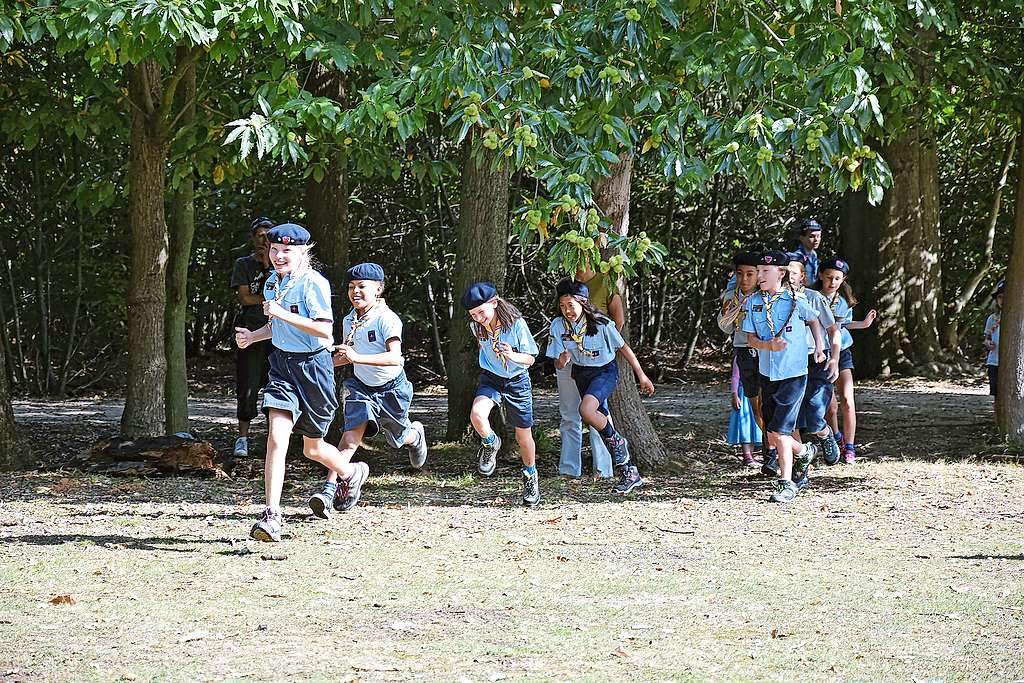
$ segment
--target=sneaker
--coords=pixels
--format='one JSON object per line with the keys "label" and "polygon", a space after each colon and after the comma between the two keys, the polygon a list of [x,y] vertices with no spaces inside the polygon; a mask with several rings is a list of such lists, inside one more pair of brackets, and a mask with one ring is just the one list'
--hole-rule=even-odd
{"label": "sneaker", "polygon": [[793,465],[794,479],[796,479],[798,473],[802,476],[808,472],[818,452],[818,447],[812,443],[805,443],[800,453],[794,453],[793,458]]}
{"label": "sneaker", "polygon": [[776,502],[785,503],[792,502],[795,498],[799,490],[796,484],[792,481],[778,479],[773,492],[769,498],[769,502]]}
{"label": "sneaker", "polygon": [[361,494],[361,489],[368,479],[370,471],[368,465],[363,462],[357,462],[353,464],[355,471],[349,480],[341,479],[333,502],[334,509],[341,512],[349,511],[358,504]]}
{"label": "sneaker", "polygon": [[283,519],[280,512],[274,512],[271,508],[267,507],[263,511],[256,522],[251,529],[250,533],[250,537],[255,540],[263,542],[280,542],[283,525]]}
{"label": "sneaker", "polygon": [[235,442],[233,452],[233,456],[236,458],[244,458],[248,457],[248,442],[247,437],[238,437]]}
{"label": "sneaker", "polygon": [[630,462],[630,457],[627,440],[620,434],[616,433],[613,437],[606,442],[609,450],[612,456],[613,467],[618,468],[627,466]]}
{"label": "sneaker", "polygon": [[523,503],[527,506],[532,507],[538,504],[540,500],[539,481],[538,474],[535,469],[534,473],[529,473],[523,470]]}
{"label": "sneaker", "polygon": [[761,472],[764,476],[773,477],[779,476],[778,465],[777,450],[773,448],[768,450],[761,467]]}
{"label": "sneaker", "polygon": [[856,457],[856,448],[854,444],[846,444],[844,449],[843,456],[843,462],[846,464],[854,464]]}
{"label": "sneaker", "polygon": [[825,437],[820,437],[820,443],[823,455],[824,462],[830,466],[837,464],[840,458],[840,449],[836,437],[830,428],[826,427],[828,432]]}
{"label": "sneaker", "polygon": [[332,490],[325,486],[323,490],[315,494],[309,499],[308,504],[315,517],[322,519],[330,519],[330,512],[338,487],[334,487]]}
{"label": "sneaker", "polygon": [[616,493],[623,496],[628,494],[633,490],[643,485],[643,481],[635,465],[630,464],[622,468],[619,481],[612,490]]}
{"label": "sneaker", "polygon": [[809,475],[807,470],[800,472],[794,471],[793,478],[794,476],[793,482],[796,486],[798,491],[803,490],[809,483]]}
{"label": "sneaker", "polygon": [[500,449],[502,441],[500,437],[495,434],[495,438],[492,444],[488,445],[482,443],[478,452],[478,470],[480,474],[488,477],[492,475],[496,468],[497,455]]}
{"label": "sneaker", "polygon": [[762,464],[756,460],[752,454],[743,454],[743,466],[750,468],[759,468]]}
{"label": "sneaker", "polygon": [[411,423],[411,427],[416,434],[416,439],[413,444],[406,447],[409,449],[409,458],[411,466],[417,469],[421,469],[424,465],[427,457],[427,445],[424,428],[421,422],[416,421]]}

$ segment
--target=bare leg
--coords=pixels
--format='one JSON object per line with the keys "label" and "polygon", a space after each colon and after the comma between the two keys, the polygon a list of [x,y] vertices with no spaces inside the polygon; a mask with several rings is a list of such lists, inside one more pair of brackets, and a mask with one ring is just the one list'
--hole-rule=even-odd
{"label": "bare leg", "polygon": [[265,488],[266,506],[275,509],[279,509],[285,471],[286,458],[288,445],[293,426],[292,412],[270,407],[268,418],[268,436],[265,463]]}
{"label": "bare leg", "polygon": [[474,399],[471,410],[470,420],[474,429],[481,438],[486,438],[492,434],[492,430],[489,421],[489,414],[495,406],[495,402],[485,396],[478,396]]}
{"label": "bare leg", "polygon": [[840,374],[838,382],[839,398],[841,405],[843,424],[843,434],[846,443],[856,443],[856,412],[854,394],[854,383],[851,370],[843,370]]}
{"label": "bare leg", "polygon": [[536,457],[536,448],[534,439],[532,433],[532,428],[515,428],[515,435],[519,446],[522,462],[524,466],[529,467],[534,466]]}

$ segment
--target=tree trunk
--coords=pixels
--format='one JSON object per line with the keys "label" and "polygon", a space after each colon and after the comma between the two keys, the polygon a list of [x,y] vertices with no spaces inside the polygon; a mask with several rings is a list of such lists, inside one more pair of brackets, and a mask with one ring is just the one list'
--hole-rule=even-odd
{"label": "tree trunk", "polygon": [[688,366],[694,354],[701,330],[706,297],[714,261],[715,251],[719,230],[722,207],[720,197],[720,177],[716,175],[713,183],[712,196],[712,207],[708,229],[708,241],[701,275],[695,299],[690,307],[693,315],[689,338],[683,362],[683,366]]}
{"label": "tree trunk", "polygon": [[[25,444],[19,444],[16,433],[13,410],[10,398],[8,381],[6,372],[0,371],[0,470],[10,470],[28,468],[34,463],[30,451]],[[0,370],[6,365],[6,360],[3,345],[0,345]]]}
{"label": "tree trunk", "polygon": [[[509,192],[509,168],[501,163],[497,169],[491,169],[495,154],[468,139],[463,148],[456,275],[454,285],[453,298],[458,299],[472,282],[487,280],[493,282],[500,293],[504,287],[507,263]],[[459,440],[466,432],[479,372],[477,345],[468,328],[468,319],[461,310],[455,310],[450,328],[447,365],[448,373],[448,411],[447,440]],[[474,146],[478,148],[478,155],[473,154]]]}
{"label": "tree trunk", "polygon": [[[186,358],[186,329],[188,272],[195,226],[194,183],[193,173],[188,173],[172,194],[170,202],[171,215],[169,237],[170,245],[166,279],[166,296],[164,342],[167,371],[165,379],[166,402],[165,407],[165,432],[171,434],[188,430],[188,376]],[[176,93],[179,126],[185,128],[193,122],[195,115],[196,65],[192,64],[187,70]],[[179,48],[179,61],[185,57],[185,49]]]}
{"label": "tree trunk", "polygon": [[[655,431],[639,395],[633,371],[620,355],[618,359],[619,382],[609,401],[609,407],[617,430],[628,439],[633,460],[645,469],[655,468],[665,463],[668,458],[668,454]],[[620,235],[628,235],[631,178],[634,160],[631,155],[620,155],[620,162],[614,169],[612,175],[594,184],[594,200],[609,220],[613,230]],[[626,321],[622,332],[625,339],[629,342],[629,287],[623,282],[620,290]]]}
{"label": "tree trunk", "polygon": [[[669,273],[668,265],[659,272],[658,286],[654,306],[654,317],[652,346],[656,349],[660,347],[662,336],[667,297]],[[672,196],[670,202],[667,220],[667,236],[665,246],[669,254],[672,254],[678,193],[674,185],[670,189]]]}
{"label": "tree trunk", "polygon": [[129,173],[129,217],[131,240],[130,270],[127,295],[128,359],[125,408],[121,420],[121,433],[127,437],[162,435],[164,423],[164,385],[166,365],[164,351],[165,279],[168,254],[168,238],[164,207],[168,143],[162,122],[154,120],[164,94],[160,68],[154,60],[148,59],[129,69],[129,89],[134,106]]}
{"label": "tree trunk", "polygon": [[[1018,150],[1018,181],[1015,205],[1014,236],[1012,254],[1008,266],[1000,326],[998,387],[998,395],[996,401],[996,413],[998,425],[1010,444],[1019,448],[1024,447],[1024,143]],[[1024,111],[1020,122],[1024,130]]]}
{"label": "tree trunk", "polygon": [[904,251],[905,264],[909,276],[906,289],[907,321],[911,359],[914,365],[935,372],[934,362],[938,359],[940,347],[938,335],[938,309],[942,296],[940,257],[941,251],[937,153],[934,136],[921,130],[917,138],[916,151],[917,191],[915,195],[901,197],[903,201],[909,201],[912,207],[918,196],[917,209],[911,213],[916,220],[908,234],[914,238]]}

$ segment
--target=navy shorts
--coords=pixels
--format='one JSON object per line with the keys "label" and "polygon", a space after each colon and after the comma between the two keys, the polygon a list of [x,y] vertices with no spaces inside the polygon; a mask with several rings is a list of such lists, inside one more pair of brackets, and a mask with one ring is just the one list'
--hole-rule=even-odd
{"label": "navy shorts", "polygon": [[800,376],[771,382],[767,377],[761,376],[762,390],[762,413],[765,425],[765,431],[789,435],[796,429],[798,417],[803,400],[807,381],[807,375]]}
{"label": "navy shorts", "polygon": [[391,446],[397,448],[403,445],[411,429],[409,417],[409,409],[413,395],[413,388],[403,371],[399,376],[380,386],[368,386],[355,377],[345,379],[343,385],[346,390],[344,410],[344,430],[349,431],[365,424],[364,436],[368,438],[382,432],[385,438]]}
{"label": "navy shorts", "polygon": [[598,400],[600,412],[607,416],[610,414],[606,402],[613,392],[618,382],[618,368],[617,361],[613,360],[604,365],[595,367],[572,365],[572,376],[577,386],[581,398],[588,394],[593,396]]}
{"label": "navy shorts", "polygon": [[841,350],[839,358],[839,371],[848,370],[854,370],[854,363],[851,348],[853,347],[849,347]]}
{"label": "navy shorts", "polygon": [[747,347],[735,347],[734,356],[737,364],[743,395],[749,399],[758,396],[760,392],[761,376],[759,370],[759,364],[757,350]]}
{"label": "navy shorts", "polygon": [[994,365],[987,365],[990,393],[991,396],[996,396],[998,388],[998,366]]}
{"label": "navy shorts", "polygon": [[822,432],[826,427],[825,414],[833,396],[834,388],[828,377],[828,357],[822,363],[815,363],[813,353],[808,356],[808,370],[806,386],[804,397],[799,413],[797,427],[813,432]]}
{"label": "navy shorts", "polygon": [[511,378],[505,378],[485,370],[479,375],[479,384],[476,395],[485,397],[493,401],[497,406],[504,403],[506,419],[514,428],[531,428],[533,424],[533,405],[532,386],[529,373],[525,371]]}
{"label": "navy shorts", "polygon": [[270,408],[291,412],[294,432],[309,438],[323,438],[326,434],[338,407],[333,363],[330,352],[326,349],[310,353],[295,353],[275,349],[270,355],[269,380],[264,390],[263,411],[266,415]]}

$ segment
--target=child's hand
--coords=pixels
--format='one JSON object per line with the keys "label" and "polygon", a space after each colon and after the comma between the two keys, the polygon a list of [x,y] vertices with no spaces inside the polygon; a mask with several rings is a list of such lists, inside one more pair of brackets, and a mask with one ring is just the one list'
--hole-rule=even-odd
{"label": "child's hand", "polygon": [[567,366],[571,361],[571,357],[568,351],[563,351],[555,362],[557,368],[561,369]]}
{"label": "child's hand", "polygon": [[496,343],[496,354],[507,357],[510,354],[514,352],[513,348],[509,343],[500,341]]}
{"label": "child's hand", "polygon": [[341,350],[342,346],[336,346],[332,348],[332,363],[334,367],[338,367],[350,364],[351,362],[345,354]]}
{"label": "child's hand", "polygon": [[839,366],[839,359],[838,357],[830,359],[826,367],[828,374],[828,381],[833,384],[838,378],[840,373]]}
{"label": "child's hand", "polygon": [[871,325],[876,319],[878,314],[876,309],[871,309],[866,316],[864,321],[866,327]]}
{"label": "child's hand", "polygon": [[645,374],[641,374],[638,379],[639,389],[639,394],[646,396],[652,396],[655,392],[655,388],[652,382]]}
{"label": "child's hand", "polygon": [[777,352],[785,350],[788,346],[788,343],[784,339],[780,338],[772,338],[768,343],[768,350],[773,352]]}
{"label": "child's hand", "polygon": [[820,363],[825,361],[826,357],[825,353],[823,349],[816,348],[814,352],[814,363]]}
{"label": "child's hand", "polygon": [[349,363],[357,363],[361,362],[361,354],[355,351],[351,346],[342,344],[335,347],[334,353],[336,357],[340,357],[343,361],[342,364]]}
{"label": "child's hand", "polygon": [[263,303],[263,307],[264,315],[272,319],[279,318],[286,313],[285,309],[276,301],[272,300],[265,300]]}
{"label": "child's hand", "polygon": [[251,335],[251,331],[245,328],[237,327],[235,329],[235,342],[239,349],[246,349],[252,342]]}
{"label": "child's hand", "polygon": [[734,409],[739,410],[741,406],[741,400],[740,396],[736,393],[732,393],[732,404]]}

